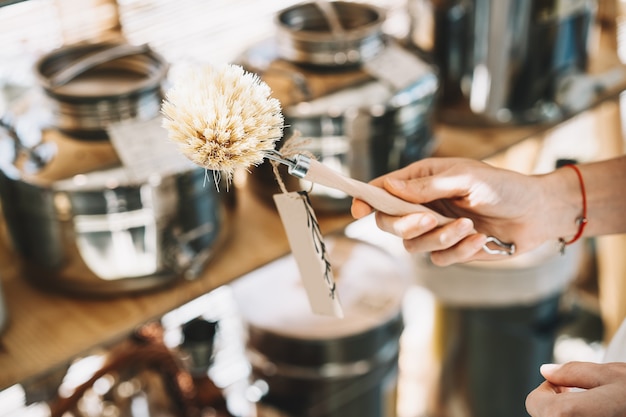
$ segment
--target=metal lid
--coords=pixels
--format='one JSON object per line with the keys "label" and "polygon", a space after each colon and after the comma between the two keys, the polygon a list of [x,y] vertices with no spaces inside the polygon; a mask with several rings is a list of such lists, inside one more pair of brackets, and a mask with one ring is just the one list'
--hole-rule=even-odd
{"label": "metal lid", "polygon": [[394,257],[385,251],[371,244],[341,236],[325,238],[334,274],[339,296],[345,313],[345,318],[333,318],[316,315],[311,311],[295,260],[292,255],[282,258],[249,274],[233,284],[234,292],[242,311],[244,318],[250,325],[291,338],[310,340],[332,339],[361,333],[384,323],[398,313],[407,284],[407,280]]}

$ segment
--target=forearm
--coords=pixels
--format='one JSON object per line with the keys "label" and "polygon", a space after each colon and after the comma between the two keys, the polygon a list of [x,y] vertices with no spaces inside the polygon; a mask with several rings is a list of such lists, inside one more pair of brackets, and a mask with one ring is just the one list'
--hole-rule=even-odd
{"label": "forearm", "polygon": [[[595,236],[618,233],[626,233],[626,155],[611,160],[579,165],[579,169],[583,178],[587,207],[586,217],[587,221],[584,231],[584,236]],[[577,233],[579,226],[576,220],[583,215],[583,196],[579,180],[574,170],[568,167],[564,167],[545,176],[546,188],[546,197],[549,201],[546,214],[550,219],[550,229],[552,234],[567,240]]]}

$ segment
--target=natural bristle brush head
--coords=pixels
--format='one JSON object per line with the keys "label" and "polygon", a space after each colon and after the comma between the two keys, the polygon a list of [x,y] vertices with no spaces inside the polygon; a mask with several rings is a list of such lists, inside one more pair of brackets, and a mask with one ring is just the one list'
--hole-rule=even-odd
{"label": "natural bristle brush head", "polygon": [[284,119],[279,101],[271,96],[271,88],[257,75],[246,71],[238,65],[213,66],[209,65],[187,66],[175,75],[171,88],[166,93],[161,109],[164,116],[162,126],[167,130],[169,139],[176,143],[183,154],[193,162],[208,169],[224,172],[230,180],[235,170],[261,164],[268,152],[274,150],[276,141],[282,138]]}

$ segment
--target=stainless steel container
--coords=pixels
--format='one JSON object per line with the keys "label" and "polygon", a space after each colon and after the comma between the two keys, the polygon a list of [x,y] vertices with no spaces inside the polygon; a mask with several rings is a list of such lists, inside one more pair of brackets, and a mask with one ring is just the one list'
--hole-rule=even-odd
{"label": "stainless steel container", "polygon": [[444,268],[433,265],[425,255],[416,256],[416,277],[421,284],[433,293],[438,304],[432,338],[433,357],[421,358],[430,368],[426,384],[429,398],[427,415],[435,417],[498,417],[502,416],[527,417],[524,401],[528,393],[544,381],[538,367],[554,360],[554,347],[564,321],[563,295],[576,277],[581,257],[581,246],[575,244],[562,255],[556,246],[550,242],[535,250],[512,259],[454,265]]}
{"label": "stainless steel container", "polygon": [[[331,32],[329,24],[319,23],[325,18],[315,3],[303,3],[278,13],[276,37],[262,41],[245,51],[240,59],[243,66],[265,79],[283,104],[285,119],[284,137],[289,138],[297,132],[302,140],[302,150],[311,153],[320,161],[353,178],[366,181],[430,155],[434,149],[433,116],[439,83],[434,68],[379,30],[385,14],[376,7],[345,2],[330,2],[344,26],[339,33]],[[343,193],[316,185],[311,192],[311,201],[316,210],[331,212],[347,211],[352,200]],[[279,191],[268,163],[255,170],[253,177],[254,189],[265,197]],[[291,177],[281,168],[281,175],[288,188],[294,190],[309,189],[309,183]],[[397,56],[392,51],[403,57],[411,56],[411,66],[396,65],[392,74],[386,71]],[[343,55],[353,56],[354,60],[330,59],[340,50]],[[401,85],[394,85],[393,80],[405,79],[408,71],[411,79]],[[360,47],[349,47],[353,39],[360,39]],[[306,43],[298,44],[300,37],[308,39]],[[354,7],[355,15],[347,15]],[[382,64],[378,59],[390,61]]]}
{"label": "stainless steel container", "polygon": [[560,91],[571,87],[563,78],[585,73],[588,60],[588,42],[597,4],[596,0],[561,0],[552,2],[517,0],[409,0],[408,9],[412,24],[410,38],[412,43],[428,54],[440,71],[442,90],[439,115],[447,122],[458,124],[510,124],[558,121],[573,103],[561,102],[560,96],[579,101],[582,97],[569,97]]}
{"label": "stainless steel container", "polygon": [[124,43],[106,42],[104,43],[86,43],[64,46],[41,57],[35,65],[35,70],[42,88],[49,99],[49,106],[53,112],[53,122],[56,128],[82,139],[93,139],[106,138],[106,129],[111,123],[129,120],[150,120],[159,114],[162,97],[162,86],[165,80],[169,66],[163,57],[147,46],[137,46]]}
{"label": "stainless steel container", "polygon": [[299,4],[282,10],[276,15],[277,41],[279,55],[286,60],[298,63],[332,67],[357,65],[369,60],[380,52],[385,46],[382,28],[386,14],[383,9],[371,5],[354,2],[334,1],[322,1]]}
{"label": "stainless steel container", "polygon": [[[185,277],[195,278],[228,235],[232,194],[217,191],[210,173],[201,168],[192,168],[175,173],[161,175],[157,172],[141,177],[128,175],[128,169],[116,164],[91,170],[83,169],[73,173],[71,166],[90,156],[90,147],[108,145],[82,142],[57,134],[44,136],[44,141],[52,141],[58,146],[57,153],[42,167],[35,171],[29,171],[28,155],[16,155],[14,139],[5,134],[0,140],[0,197],[12,245],[20,257],[25,276],[40,286],[69,293],[85,295],[114,295],[159,287]],[[84,144],[78,152],[66,147],[78,143]],[[57,175],[63,171],[70,175]]]}
{"label": "stainless steel container", "polygon": [[360,241],[340,236],[325,239],[345,317],[339,318],[315,315],[311,310],[293,256],[284,257],[231,283],[234,295],[247,328],[247,351],[253,370],[252,379],[258,387],[263,380],[269,389],[260,402],[260,409],[273,409],[288,415],[307,416],[376,417],[395,416],[395,395],[399,348],[399,338],[403,328],[401,305],[409,281],[395,258],[379,248]]}

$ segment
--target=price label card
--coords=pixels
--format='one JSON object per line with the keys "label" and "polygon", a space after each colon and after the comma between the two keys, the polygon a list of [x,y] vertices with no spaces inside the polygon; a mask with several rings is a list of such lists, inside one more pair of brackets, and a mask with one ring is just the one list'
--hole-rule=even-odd
{"label": "price label card", "polygon": [[163,176],[182,172],[197,166],[179,152],[176,145],[169,140],[167,132],[161,125],[161,117],[148,120],[134,120],[110,124],[107,129],[110,139],[122,163],[127,170],[130,177],[134,179],[144,179],[153,173],[157,173]]}
{"label": "price label card", "polygon": [[418,57],[403,48],[395,42],[390,42],[381,52],[370,60],[364,63],[362,67],[364,71],[377,79],[390,85],[397,91],[403,90],[413,84],[426,74],[431,71],[427,64]]}
{"label": "price label card", "polygon": [[331,266],[327,258],[326,247],[314,212],[311,206],[306,192],[292,192],[274,195],[274,200],[287,235],[288,240],[302,280],[312,311],[317,314],[343,318],[343,311],[338,296]]}

